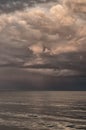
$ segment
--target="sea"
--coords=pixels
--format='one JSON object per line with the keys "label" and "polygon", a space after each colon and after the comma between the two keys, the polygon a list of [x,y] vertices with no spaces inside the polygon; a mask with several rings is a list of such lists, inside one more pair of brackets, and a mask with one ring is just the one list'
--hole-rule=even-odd
{"label": "sea", "polygon": [[86,92],[84,91],[41,91],[1,91],[0,94],[0,130],[86,130]]}

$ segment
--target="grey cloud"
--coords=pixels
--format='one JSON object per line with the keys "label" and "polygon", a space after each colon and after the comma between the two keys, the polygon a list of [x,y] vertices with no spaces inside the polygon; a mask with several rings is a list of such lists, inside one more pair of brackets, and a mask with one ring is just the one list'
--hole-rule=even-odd
{"label": "grey cloud", "polygon": [[[22,0],[24,1],[20,0],[0,0],[0,13],[8,13],[13,12],[17,10],[22,10],[26,8],[26,7],[30,7],[29,8],[34,6],[38,4],[40,4],[52,2],[52,0]],[[57,0],[53,0],[53,2],[57,2]]]}
{"label": "grey cloud", "polygon": [[61,77],[61,76],[57,78],[58,77],[53,77],[46,75],[40,75],[38,72],[38,74],[34,72],[30,72],[27,70],[25,70],[17,68],[6,68],[2,69],[1,67],[0,72],[0,89],[4,90],[5,89],[10,90],[8,89],[15,90],[86,90],[86,77],[79,76],[81,77],[73,76],[67,76],[65,77],[66,76]]}
{"label": "grey cloud", "polygon": [[[57,74],[58,75],[61,73],[59,72],[65,72],[65,70],[69,70],[67,71],[69,74],[69,75],[73,73],[71,72],[75,72],[75,74],[84,75],[86,75],[85,73],[86,71],[86,62],[85,57],[86,59],[86,53],[84,52],[71,52],[67,53],[62,53],[58,55],[53,55],[53,56],[42,54],[42,59],[46,59],[45,62],[45,64],[36,64],[26,65],[25,68],[30,68],[41,69],[39,68],[44,69],[42,68],[47,69],[45,68],[50,69],[56,70],[55,71]],[[57,73],[58,71],[59,73]],[[47,71],[46,72],[47,74]]]}
{"label": "grey cloud", "polygon": [[[3,65],[9,64],[11,66],[13,65],[17,67],[21,67],[44,68],[53,68],[58,69],[57,71],[57,75],[65,75],[69,72],[73,74],[78,74],[85,75],[84,69],[85,71],[86,67],[85,69],[86,46],[86,26],[86,22],[84,18],[80,17],[80,11],[79,9],[78,13],[74,10],[72,9],[72,5],[70,4],[73,4],[74,8],[78,6],[78,4],[73,1],[74,0],[68,2],[67,0],[64,3],[64,1],[60,4],[54,5],[52,2],[52,7],[48,8],[47,6],[43,7],[37,7],[25,8],[24,10],[12,12],[7,14],[2,13],[0,16],[0,64]],[[81,8],[84,8],[83,1],[82,4],[80,3]],[[81,9],[81,13],[85,13],[82,11]],[[69,11],[69,7],[70,5],[70,9]]]}

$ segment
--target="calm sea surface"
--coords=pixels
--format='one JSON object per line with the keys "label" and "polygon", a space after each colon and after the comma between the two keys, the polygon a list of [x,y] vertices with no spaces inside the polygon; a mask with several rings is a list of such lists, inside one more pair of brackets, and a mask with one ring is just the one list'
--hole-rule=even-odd
{"label": "calm sea surface", "polygon": [[0,92],[0,130],[86,130],[86,92],[64,92],[46,91],[40,92],[42,91],[28,92],[8,92],[4,91],[6,92]]}

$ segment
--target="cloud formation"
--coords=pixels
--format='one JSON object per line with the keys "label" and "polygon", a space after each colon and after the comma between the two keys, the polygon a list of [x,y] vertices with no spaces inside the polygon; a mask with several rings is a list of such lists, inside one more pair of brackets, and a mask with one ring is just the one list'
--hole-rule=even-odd
{"label": "cloud formation", "polygon": [[[86,17],[86,0],[76,0],[78,1],[70,0],[64,0],[59,3],[55,4],[54,1],[49,7],[49,3],[46,4],[46,6],[43,4],[38,4],[30,8],[28,6],[23,9],[19,10],[11,11],[8,13],[1,13],[0,18],[0,65],[3,66],[11,66],[28,68],[32,67],[33,68],[44,68],[48,69],[52,68],[55,75],[71,75],[86,75],[84,71],[86,70],[85,63],[86,65]],[[46,73],[50,73],[48,70]],[[42,69],[41,72],[43,72]]]}
{"label": "cloud formation", "polygon": [[[8,13],[13,12],[17,10],[22,10],[26,8],[26,7],[30,7],[28,8],[35,6],[37,4],[45,4],[46,6],[46,3],[49,3],[49,7],[51,5],[52,1],[52,0],[23,0],[24,1],[20,0],[0,0],[0,13]],[[53,1],[53,2],[57,2],[59,0],[53,0]]]}

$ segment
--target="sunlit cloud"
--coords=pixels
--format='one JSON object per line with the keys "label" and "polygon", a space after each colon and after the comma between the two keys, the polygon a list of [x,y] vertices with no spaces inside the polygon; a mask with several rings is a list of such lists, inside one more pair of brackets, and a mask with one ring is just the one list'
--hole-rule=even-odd
{"label": "sunlit cloud", "polygon": [[[8,65],[18,67],[31,67],[35,67],[42,68],[49,68],[52,66],[53,70],[55,68],[60,68],[58,74],[57,72],[58,77],[60,75],[68,75],[70,71],[73,76],[77,70],[77,74],[83,74],[83,69],[82,71],[83,63],[85,64],[86,62],[85,58],[86,54],[86,23],[86,0],[76,0],[78,1],[70,0],[64,0],[60,2],[59,3],[55,1],[50,3],[52,3],[50,7],[48,2],[45,7],[42,3],[38,4],[34,4],[36,5],[29,8],[28,3],[24,3],[25,7],[20,10],[14,9],[16,10],[14,11],[9,11],[9,13],[3,12],[1,13],[0,18],[0,65]],[[18,4],[19,3],[15,2],[11,4],[8,4],[2,6],[7,6],[8,9],[11,5],[15,8]],[[55,74],[55,71],[52,72]],[[55,2],[58,4],[53,3]],[[85,66],[84,69],[86,69]]]}

